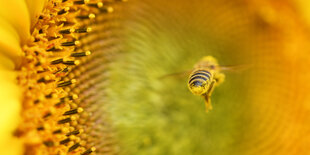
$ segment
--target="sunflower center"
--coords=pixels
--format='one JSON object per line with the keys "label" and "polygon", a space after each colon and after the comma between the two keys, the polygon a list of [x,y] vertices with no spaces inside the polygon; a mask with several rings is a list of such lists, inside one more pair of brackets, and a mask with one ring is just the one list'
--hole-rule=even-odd
{"label": "sunflower center", "polygon": [[42,13],[33,29],[32,36],[26,45],[23,46],[24,55],[20,73],[18,77],[18,82],[23,91],[23,102],[22,121],[16,133],[16,136],[23,138],[25,143],[26,154],[62,154],[66,153],[86,155],[95,152],[100,154],[117,152],[117,147],[109,117],[106,111],[107,106],[104,100],[104,90],[108,76],[108,69],[109,62],[118,50],[117,24],[119,5],[120,1],[80,0],[50,0]]}

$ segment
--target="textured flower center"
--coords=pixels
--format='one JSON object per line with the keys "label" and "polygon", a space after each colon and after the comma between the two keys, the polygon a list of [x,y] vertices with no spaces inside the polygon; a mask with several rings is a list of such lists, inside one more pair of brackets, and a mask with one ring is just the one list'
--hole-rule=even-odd
{"label": "textured flower center", "polygon": [[109,74],[106,70],[113,55],[118,52],[117,44],[118,40],[117,33],[118,23],[117,23],[120,1],[80,0],[50,0],[39,17],[38,21],[33,29],[32,38],[23,47],[24,55],[20,73],[18,77],[18,82],[23,90],[23,103],[22,120],[21,124],[16,132],[17,136],[23,138],[25,142],[25,148],[26,154],[64,154],[68,153],[85,155],[94,152],[100,154],[117,152],[117,147],[115,140],[106,110],[107,106],[104,100],[104,87]]}

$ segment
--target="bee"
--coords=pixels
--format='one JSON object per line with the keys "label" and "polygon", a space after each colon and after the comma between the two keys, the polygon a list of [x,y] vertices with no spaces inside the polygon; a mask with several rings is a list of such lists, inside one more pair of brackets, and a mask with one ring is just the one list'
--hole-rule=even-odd
{"label": "bee", "polygon": [[222,83],[225,79],[225,75],[221,72],[221,68],[215,58],[211,56],[204,56],[199,62],[194,65],[194,69],[191,71],[187,84],[190,91],[195,95],[201,96],[203,97],[205,101],[206,111],[207,112],[212,109],[211,100],[211,95],[215,87]]}
{"label": "bee", "polygon": [[225,74],[221,71],[228,70],[233,70],[240,69],[240,66],[220,66],[215,58],[211,56],[205,56],[199,61],[194,65],[193,69],[184,72],[169,74],[162,77],[181,75],[189,75],[187,83],[188,87],[188,88],[192,94],[203,97],[205,102],[206,112],[207,112],[212,109],[211,98],[212,92],[215,90],[213,89],[225,81]]}

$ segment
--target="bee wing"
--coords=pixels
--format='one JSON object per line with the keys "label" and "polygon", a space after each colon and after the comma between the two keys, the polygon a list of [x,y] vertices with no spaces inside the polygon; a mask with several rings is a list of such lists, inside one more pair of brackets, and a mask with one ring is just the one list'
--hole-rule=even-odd
{"label": "bee wing", "polygon": [[161,79],[159,80],[164,79],[170,77],[178,77],[179,78],[188,76],[192,71],[193,70],[185,70],[187,71],[177,72],[173,73],[164,75],[158,78]]}
{"label": "bee wing", "polygon": [[219,66],[220,70],[223,71],[231,71],[235,72],[238,71],[242,71],[246,70],[250,68],[250,65],[227,65],[225,66]]}

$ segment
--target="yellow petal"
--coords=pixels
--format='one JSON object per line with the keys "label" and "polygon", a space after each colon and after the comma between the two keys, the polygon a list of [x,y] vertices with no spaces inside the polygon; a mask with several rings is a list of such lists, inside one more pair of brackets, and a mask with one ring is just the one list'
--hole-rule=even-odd
{"label": "yellow petal", "polygon": [[15,65],[19,65],[21,63],[21,59],[22,51],[20,45],[20,41],[18,33],[10,23],[9,23],[4,19],[0,17],[0,35],[1,33],[0,42],[0,57],[1,62],[0,63],[0,67],[10,69],[14,69],[14,66],[12,66],[12,62],[16,63],[15,64]]}
{"label": "yellow petal", "polygon": [[31,21],[31,27],[33,27],[33,25],[37,22],[38,18],[44,7],[47,1],[48,0],[26,0],[27,5]]}
{"label": "yellow petal", "polygon": [[1,33],[0,42],[0,104],[0,122],[1,126],[0,131],[0,154],[8,154],[13,155],[18,154],[22,154],[23,149],[21,141],[14,137],[13,134],[17,127],[20,119],[21,102],[19,89],[16,84],[16,73],[13,68],[17,66],[21,63],[22,50],[20,45],[21,41],[25,41],[29,36],[30,21],[28,12],[27,7],[25,2],[21,0],[17,1],[10,1],[0,0],[0,6],[3,6],[0,10],[0,35]]}
{"label": "yellow petal", "polygon": [[0,69],[6,69],[10,70],[14,69],[15,65],[12,59],[11,59],[3,54],[2,53],[1,51],[0,54]]}
{"label": "yellow petal", "polygon": [[0,146],[0,154],[3,155],[22,155],[24,150],[23,149],[22,145],[23,145],[21,141],[16,138],[12,138],[7,141],[6,142],[5,144]]}
{"label": "yellow petal", "polygon": [[6,20],[7,22],[13,26],[18,33],[20,37],[22,42],[25,42],[26,40],[30,35],[30,19],[27,6],[25,1],[23,0],[0,0],[0,4],[1,8],[0,11],[0,16],[1,18]]}
{"label": "yellow petal", "polygon": [[306,21],[309,26],[310,24],[310,12],[309,8],[310,6],[310,2],[308,1],[301,0],[297,0],[296,2],[298,9],[298,11],[300,11],[302,16],[303,16],[304,19],[305,17],[305,23]]}
{"label": "yellow petal", "polygon": [[17,139],[13,137],[14,130],[16,129],[19,122],[19,118],[21,108],[20,103],[20,95],[19,90],[15,83],[16,83],[16,72],[12,71],[2,70],[0,70],[0,86],[1,84],[0,91],[0,122],[1,126],[0,131],[0,154],[5,154],[10,153],[10,155],[14,152],[6,152],[9,151],[21,151],[22,149],[20,143]]}

